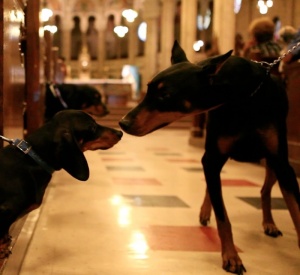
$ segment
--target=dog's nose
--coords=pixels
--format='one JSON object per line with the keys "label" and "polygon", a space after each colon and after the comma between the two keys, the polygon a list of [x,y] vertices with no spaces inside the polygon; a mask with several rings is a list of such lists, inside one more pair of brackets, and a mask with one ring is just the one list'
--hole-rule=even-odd
{"label": "dog's nose", "polygon": [[121,139],[123,135],[123,132],[121,131],[117,131],[117,135],[119,139]]}
{"label": "dog's nose", "polygon": [[125,119],[121,119],[119,122],[119,124],[121,128],[122,129],[126,132],[130,127],[130,121]]}

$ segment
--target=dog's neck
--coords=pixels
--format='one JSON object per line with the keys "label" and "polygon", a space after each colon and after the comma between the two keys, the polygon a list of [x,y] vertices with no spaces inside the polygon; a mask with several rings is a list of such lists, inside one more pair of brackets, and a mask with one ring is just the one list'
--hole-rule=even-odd
{"label": "dog's neck", "polygon": [[30,144],[26,141],[22,139],[15,139],[11,144],[17,148],[25,154],[28,155],[38,164],[46,171],[51,175],[55,170],[44,161],[39,156],[32,148]]}

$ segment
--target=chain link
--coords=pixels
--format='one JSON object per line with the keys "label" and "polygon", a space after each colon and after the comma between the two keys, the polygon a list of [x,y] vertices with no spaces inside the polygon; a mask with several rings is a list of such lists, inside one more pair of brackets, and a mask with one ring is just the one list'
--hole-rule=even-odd
{"label": "chain link", "polygon": [[263,61],[259,61],[251,60],[253,61],[269,68],[270,69],[278,63],[289,54],[293,52],[296,48],[300,47],[300,42],[299,42],[289,50],[288,51],[284,53],[276,59],[271,63],[270,63]]}

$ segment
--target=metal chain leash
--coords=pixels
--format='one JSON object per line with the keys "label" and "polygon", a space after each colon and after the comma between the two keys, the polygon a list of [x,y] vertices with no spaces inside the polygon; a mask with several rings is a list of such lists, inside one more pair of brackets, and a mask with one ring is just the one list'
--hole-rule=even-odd
{"label": "metal chain leash", "polygon": [[263,66],[268,67],[266,68],[270,69],[278,63],[289,54],[291,54],[296,48],[300,47],[300,42],[299,42],[289,50],[288,51],[284,53],[276,59],[271,63],[270,63],[263,61],[259,61],[251,60],[262,65]]}

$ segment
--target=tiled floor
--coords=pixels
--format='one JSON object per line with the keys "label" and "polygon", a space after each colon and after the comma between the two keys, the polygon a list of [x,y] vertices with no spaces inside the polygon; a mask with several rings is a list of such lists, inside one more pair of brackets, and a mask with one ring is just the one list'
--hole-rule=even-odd
{"label": "tiled floor", "polygon": [[[213,216],[209,227],[201,227],[198,223],[198,213],[205,191],[205,183],[200,160],[204,150],[188,145],[189,132],[182,130],[160,130],[145,137],[133,137],[125,134],[121,142],[110,150],[85,153],[90,167],[91,176],[88,182],[78,182],[63,171],[56,173],[49,187],[25,258],[19,275],[126,275],[153,274],[162,275],[217,275],[226,274],[221,267],[220,244]],[[283,237],[272,239],[263,234],[259,201],[260,187],[264,177],[264,171],[261,166],[229,161],[222,171],[222,182],[225,201],[232,224],[235,243],[249,275],[267,275],[300,274],[300,252],[297,245],[297,238],[292,222],[284,204],[278,186],[272,190],[274,214],[278,227],[283,231]],[[33,212],[28,220],[34,219],[37,212]]]}

